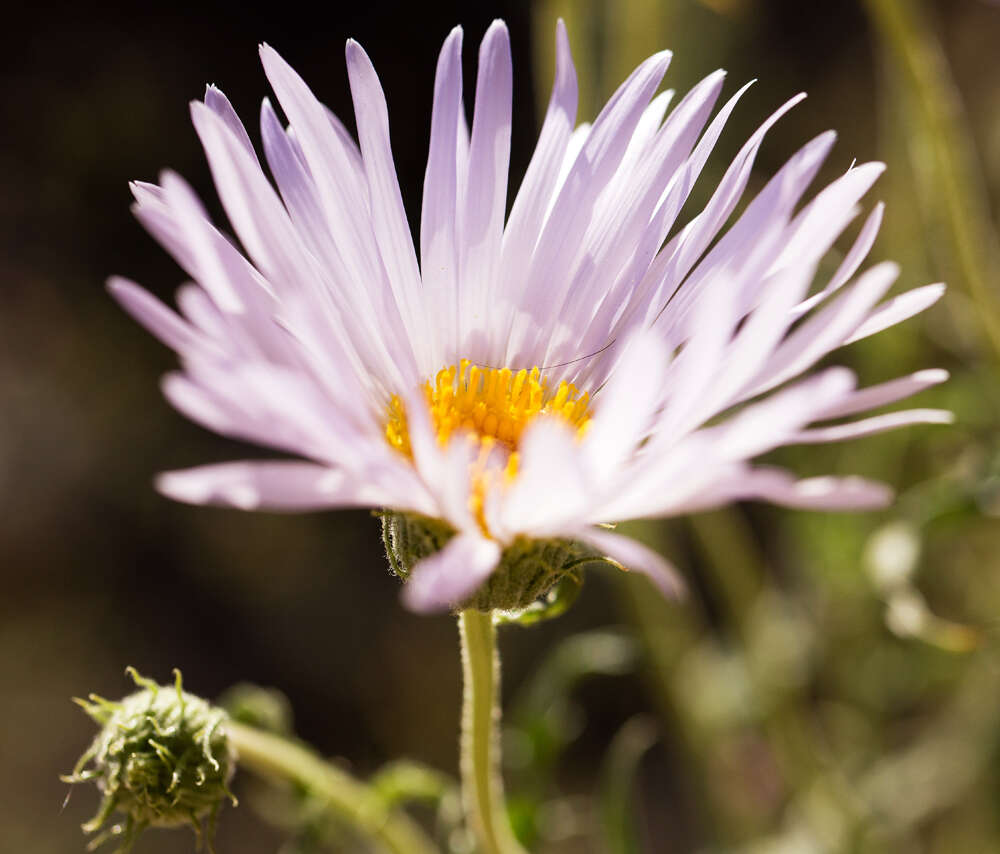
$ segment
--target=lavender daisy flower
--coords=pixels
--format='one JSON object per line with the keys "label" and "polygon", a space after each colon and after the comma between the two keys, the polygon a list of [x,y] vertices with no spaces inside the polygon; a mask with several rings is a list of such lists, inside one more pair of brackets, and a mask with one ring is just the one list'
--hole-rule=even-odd
{"label": "lavender daisy flower", "polygon": [[684,224],[677,218],[745,87],[714,112],[725,74],[712,73],[668,111],[672,93],[656,94],[671,57],[666,51],[644,61],[614,94],[592,124],[576,125],[577,85],[565,28],[558,24],[556,79],[534,154],[506,219],[513,73],[507,28],[496,21],[481,42],[471,131],[464,115],[460,28],[448,35],[438,59],[417,258],[392,159],[386,101],[370,59],[355,41],[345,50],[359,136],[357,143],[273,49],[261,47],[263,66],[289,124],[264,100],[260,120],[267,177],[247,132],[223,94],[213,87],[190,109],[222,202],[245,255],[215,227],[186,183],[166,172],[158,185],[134,183],[137,216],[195,281],[179,290],[177,314],[130,281],[113,279],[110,290],[133,316],[180,355],[182,370],[165,378],[164,394],[183,414],[214,431],[274,448],[298,459],[228,463],[163,474],[158,489],[181,502],[288,511],[367,506],[386,509],[390,557],[406,582],[403,600],[416,611],[523,606],[579,562],[599,556],[648,575],[667,593],[678,590],[677,574],[659,554],[610,530],[606,522],[686,513],[749,498],[795,507],[849,509],[880,507],[891,498],[887,487],[855,477],[798,479],[780,468],[754,466],[752,458],[781,445],[840,441],[911,423],[949,421],[944,411],[917,409],[846,420],[942,381],[946,372],[933,369],[860,390],[851,371],[837,367],[799,378],[832,350],[883,330],[923,310],[939,298],[944,286],[929,285],[882,302],[899,271],[888,262],[858,273],[881,225],[882,205],[875,205],[833,277],[815,282],[820,261],[859,211],[859,202],[884,168],[877,162],[856,166],[806,201],[807,189],[835,140],[826,132],[797,151],[729,226],[766,133],[802,96],[783,104],[742,147],[701,212]]}

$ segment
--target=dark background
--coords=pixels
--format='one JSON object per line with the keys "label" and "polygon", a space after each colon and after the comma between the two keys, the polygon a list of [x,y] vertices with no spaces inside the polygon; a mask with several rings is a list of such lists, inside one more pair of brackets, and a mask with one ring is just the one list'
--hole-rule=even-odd
{"label": "dark background", "polygon": [[[737,111],[714,159],[714,177],[767,112],[802,88],[812,96],[775,130],[759,158],[757,184],[807,139],[833,125],[842,132],[826,177],[859,160],[881,157],[894,145],[878,46],[861,6],[852,0],[812,4],[787,0],[702,3],[676,0],[661,29],[609,46],[601,34],[622,31],[613,3],[451,3],[239,4],[209,0],[196,4],[28,3],[6,17],[0,71],[0,761],[0,849],[29,854],[83,850],[79,825],[97,805],[94,792],[81,788],[61,811],[68,787],[58,781],[91,739],[91,724],[68,700],[94,691],[113,698],[128,692],[125,664],[164,681],[178,665],[190,690],[210,698],[240,680],[278,686],[292,701],[298,733],[363,774],[402,754],[453,772],[460,687],[454,624],[449,617],[417,618],[402,610],[381,549],[377,520],[364,511],[280,517],[176,505],[152,491],[155,472],[256,453],[208,434],[173,412],[158,394],[158,378],[175,364],[171,354],[119,312],[102,287],[111,273],[133,277],[168,299],[182,274],[130,216],[127,181],[180,171],[223,222],[186,106],[212,81],[229,96],[254,138],[260,99],[269,91],[255,52],[261,40],[274,45],[336,113],[353,126],[342,46],[352,36],[368,49],[388,96],[396,165],[412,222],[419,211],[435,60],[441,42],[455,22],[465,25],[466,92],[472,90],[477,42],[493,17],[503,17],[511,28],[515,68],[513,185],[528,162],[551,69],[539,63],[549,49],[553,9],[563,5],[580,17],[567,19],[585,86],[580,118],[589,118],[646,48],[672,47],[676,56],[666,82],[682,91],[721,64],[730,70],[727,95],[752,76],[761,79]],[[905,698],[874,703],[872,756],[906,741],[907,729],[957,695],[969,660],[900,641],[886,630],[880,601],[858,566],[866,537],[884,517],[848,521],[745,508],[730,517],[763,553],[769,585],[818,621],[819,645],[829,651],[808,681],[806,695],[830,695],[862,717],[871,711],[841,685],[858,650],[889,650],[868,680],[903,667],[923,675]],[[683,740],[664,712],[646,672],[582,690],[587,725],[566,758],[560,785],[574,793],[596,786],[603,750],[624,720],[643,710],[661,713],[663,741],[647,762],[642,784],[647,851],[686,851],[712,841],[740,844],[784,827],[799,784],[770,769],[768,738],[746,742],[762,759],[739,761],[755,820],[729,834],[693,815]],[[995,393],[988,359],[962,348],[942,312],[851,358],[871,382],[920,367],[947,364],[972,376],[952,397],[925,402],[963,405],[971,425],[947,440],[924,431],[888,464],[897,440],[868,439],[853,450],[818,451],[799,468],[846,468],[908,486],[941,474],[994,432]],[[964,100],[994,205],[1000,176],[1000,98],[996,85],[1000,10],[975,0],[941,0],[931,12]],[[945,533],[932,591],[955,621],[991,620],[1000,582],[992,530],[977,518]],[[540,628],[504,632],[506,686],[513,697],[548,650],[573,632],[636,621],[633,597],[613,577],[591,573],[581,601],[569,615]],[[887,230],[902,233],[907,287],[943,275],[905,193],[911,190],[905,169],[878,197],[897,194]],[[219,851],[277,851],[281,838],[242,808],[223,813]],[[707,558],[697,550],[698,532],[674,525],[645,530],[695,575]],[[678,644],[726,634],[724,597],[696,577],[695,598],[703,628]],[[188,851],[193,843],[186,833],[155,833],[140,841],[137,851]],[[993,850],[995,816],[984,806],[979,851]],[[947,850],[921,825],[916,851]],[[731,766],[706,754],[707,780]],[[982,588],[963,584],[972,567],[988,576]],[[846,630],[830,613],[867,616]],[[666,619],[691,620],[682,607],[666,606]],[[783,780],[770,801],[761,776]],[[982,551],[964,555],[972,536],[983,540]]]}

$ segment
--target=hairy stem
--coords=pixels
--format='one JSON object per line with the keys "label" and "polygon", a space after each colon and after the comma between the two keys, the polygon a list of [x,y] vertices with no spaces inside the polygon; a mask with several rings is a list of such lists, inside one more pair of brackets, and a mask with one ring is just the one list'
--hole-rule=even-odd
{"label": "hairy stem", "polygon": [[267,779],[277,778],[295,783],[305,788],[312,796],[325,802],[330,810],[371,841],[376,851],[386,854],[437,854],[438,849],[420,828],[402,811],[388,807],[372,789],[335,766],[325,761],[310,750],[282,737],[234,722],[226,722],[226,732],[238,755],[239,765]]}
{"label": "hairy stem", "polygon": [[463,695],[461,744],[461,772],[463,801],[468,822],[478,842],[481,854],[522,854],[523,850],[514,837],[507,820],[499,764],[500,753],[499,660],[496,647],[496,631],[491,614],[469,609],[459,615],[464,690]]}

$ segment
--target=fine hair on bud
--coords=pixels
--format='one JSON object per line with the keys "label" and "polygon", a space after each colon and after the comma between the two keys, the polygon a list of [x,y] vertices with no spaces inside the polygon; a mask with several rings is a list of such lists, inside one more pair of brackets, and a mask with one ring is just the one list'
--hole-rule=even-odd
{"label": "fine hair on bud", "polygon": [[[200,846],[203,842],[212,852],[216,817],[223,801],[236,802],[228,786],[235,769],[235,755],[226,735],[227,712],[183,690],[181,672],[174,669],[174,685],[160,685],[129,667],[126,671],[140,690],[119,701],[110,701],[93,694],[86,700],[75,700],[102,729],[64,781],[71,783],[95,782],[104,797],[95,816],[83,825],[84,832],[97,834],[88,847],[92,850],[110,839],[118,840],[120,852],[128,851],[140,833],[148,827],[176,827],[186,825],[194,830]],[[112,820],[119,813],[123,820]]]}

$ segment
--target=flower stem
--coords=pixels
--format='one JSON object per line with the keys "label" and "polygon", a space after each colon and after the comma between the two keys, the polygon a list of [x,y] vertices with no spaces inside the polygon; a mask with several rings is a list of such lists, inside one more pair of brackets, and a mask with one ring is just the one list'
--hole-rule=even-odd
{"label": "flower stem", "polygon": [[469,609],[460,613],[459,620],[464,685],[461,742],[461,772],[463,801],[468,823],[475,834],[482,854],[523,854],[523,850],[517,842],[509,825],[504,804],[502,781],[499,769],[500,746],[499,661],[496,645],[496,630],[491,614]]}
{"label": "flower stem", "polygon": [[325,802],[330,810],[371,841],[374,849],[382,854],[437,854],[438,850],[422,830],[402,811],[390,808],[371,788],[318,756],[310,750],[282,737],[229,720],[225,726],[230,742],[237,752],[239,765],[269,779],[279,778],[293,782],[305,788],[312,796]]}

